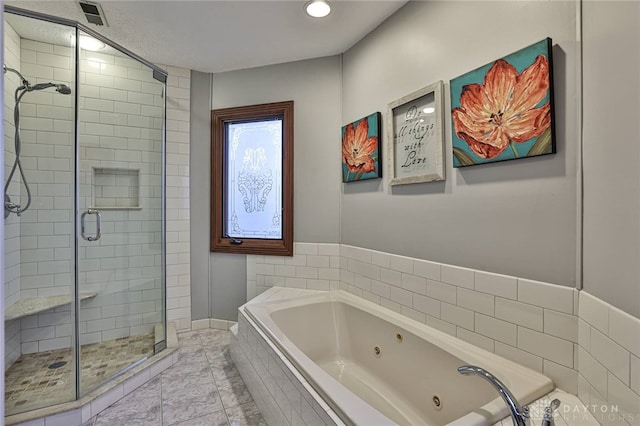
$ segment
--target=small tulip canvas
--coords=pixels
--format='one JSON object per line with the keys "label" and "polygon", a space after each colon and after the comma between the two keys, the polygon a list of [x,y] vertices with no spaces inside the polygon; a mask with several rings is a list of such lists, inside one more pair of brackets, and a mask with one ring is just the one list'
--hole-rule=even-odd
{"label": "small tulip canvas", "polygon": [[548,38],[458,77],[450,81],[452,116],[453,167],[460,167],[536,156],[555,153],[552,57],[552,40]]}
{"label": "small tulip canvas", "polygon": [[344,183],[379,178],[382,177],[380,157],[381,153],[380,144],[380,113],[376,112],[368,116],[350,123],[342,128],[342,179]]}

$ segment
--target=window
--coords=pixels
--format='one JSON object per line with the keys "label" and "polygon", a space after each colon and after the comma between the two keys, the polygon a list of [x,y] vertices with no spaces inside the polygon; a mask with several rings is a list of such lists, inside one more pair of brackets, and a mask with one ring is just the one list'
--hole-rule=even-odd
{"label": "window", "polygon": [[211,251],[233,253],[293,256],[293,101],[212,110],[211,120],[212,132],[211,185]]}

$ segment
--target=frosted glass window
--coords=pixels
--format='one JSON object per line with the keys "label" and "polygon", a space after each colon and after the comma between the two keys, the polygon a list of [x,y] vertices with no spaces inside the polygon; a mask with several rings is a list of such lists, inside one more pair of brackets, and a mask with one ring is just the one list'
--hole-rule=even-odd
{"label": "frosted glass window", "polygon": [[225,108],[211,111],[211,218],[210,250],[214,252],[289,256],[293,256],[293,219],[294,213],[293,192],[293,121],[294,105],[292,100],[273,103]]}
{"label": "frosted glass window", "polygon": [[282,117],[271,120],[233,123],[227,123],[228,147],[226,162],[227,167],[226,196],[225,234],[232,238],[251,238],[282,239]]}

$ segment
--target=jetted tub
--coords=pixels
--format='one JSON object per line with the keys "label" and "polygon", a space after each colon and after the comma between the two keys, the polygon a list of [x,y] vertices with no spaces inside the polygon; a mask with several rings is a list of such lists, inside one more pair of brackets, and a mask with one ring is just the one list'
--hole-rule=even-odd
{"label": "jetted tub", "polygon": [[370,425],[489,425],[509,415],[506,404],[490,384],[478,376],[463,376],[456,371],[459,366],[469,364],[481,367],[492,373],[505,384],[523,406],[550,392],[555,387],[550,379],[536,372],[363,299],[342,291],[333,291],[286,300],[248,304],[243,308],[345,424]]}

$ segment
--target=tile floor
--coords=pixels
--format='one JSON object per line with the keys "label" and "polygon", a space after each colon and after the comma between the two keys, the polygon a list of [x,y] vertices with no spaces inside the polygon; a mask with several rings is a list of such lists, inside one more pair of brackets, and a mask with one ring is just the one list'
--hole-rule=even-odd
{"label": "tile floor", "polygon": [[[5,372],[5,408],[7,416],[72,400],[75,396],[74,369],[73,353],[70,348],[29,354],[24,354]],[[98,343],[83,345],[81,351],[81,386],[83,391],[92,389],[111,376],[144,357],[153,353],[154,333],[125,337]],[[49,368],[53,363],[65,362],[61,367]]]}
{"label": "tile floor", "polygon": [[160,375],[105,410],[82,426],[227,426],[267,426],[238,372],[231,360],[228,347],[230,335],[228,331],[206,329],[178,334],[179,346],[179,359],[175,364]]}

